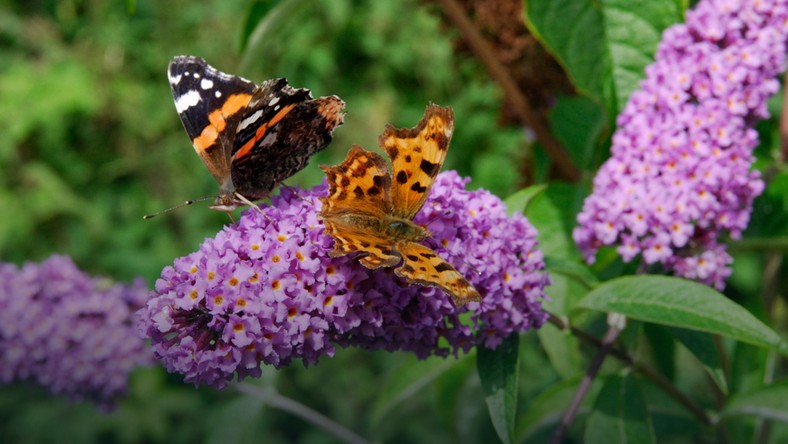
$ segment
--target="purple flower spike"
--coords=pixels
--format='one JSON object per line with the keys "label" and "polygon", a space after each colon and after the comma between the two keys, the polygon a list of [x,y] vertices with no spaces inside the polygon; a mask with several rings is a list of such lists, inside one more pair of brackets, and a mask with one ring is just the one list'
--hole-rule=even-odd
{"label": "purple flower spike", "polygon": [[152,363],[152,357],[143,340],[137,337],[134,316],[135,311],[143,307],[149,291],[140,279],[130,286],[114,285],[107,280],[91,277],[79,270],[68,257],[54,256],[39,264],[27,263],[21,269],[11,264],[0,263],[0,380],[4,383],[27,380],[40,384],[56,394],[65,394],[75,400],[93,400],[104,408],[112,407],[113,400],[125,392],[130,372],[136,367]]}
{"label": "purple flower spike", "polygon": [[[388,269],[369,271],[353,257],[329,258],[333,243],[317,217],[321,205],[320,198],[328,193],[326,183],[309,191],[286,188],[263,211],[245,211],[237,225],[227,227],[214,238],[206,240],[199,251],[180,259],[164,270],[145,309],[140,311],[141,329],[151,339],[154,352],[169,371],[183,373],[187,381],[221,388],[237,374],[239,378],[261,375],[260,362],[279,367],[299,358],[306,364],[316,364],[321,356],[333,356],[335,345],[414,352],[418,357],[455,355],[481,343],[494,348],[508,335],[541,326],[547,318],[540,305],[549,280],[535,239],[536,231],[522,215],[507,216],[502,201],[484,190],[466,191],[467,181],[451,171],[438,175],[428,200],[415,222],[428,226],[435,236],[426,242],[456,267],[482,293],[483,301],[457,309],[449,296],[435,288],[408,284]],[[467,320],[461,321],[460,312],[471,311]]]}
{"label": "purple flower spike", "polygon": [[687,15],[687,22],[666,29],[654,63],[646,69],[646,77],[639,90],[633,93],[617,121],[618,129],[613,137],[612,155],[595,176],[593,193],[586,200],[573,236],[588,262],[593,264],[597,248],[613,244],[626,262],[640,255],[646,265],[659,265],[674,274],[723,289],[733,260],[719,240],[724,233],[737,240],[747,225],[754,198],[765,188],[758,171],[750,171],[759,136],[753,127],[757,120],[767,117],[766,100],[780,88],[775,77],[785,69],[786,43],[788,39],[788,1],[702,0]]}

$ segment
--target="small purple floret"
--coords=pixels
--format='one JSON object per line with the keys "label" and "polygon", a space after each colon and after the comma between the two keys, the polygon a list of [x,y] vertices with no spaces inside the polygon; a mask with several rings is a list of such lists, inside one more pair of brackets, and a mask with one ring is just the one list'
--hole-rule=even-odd
{"label": "small purple floret", "polygon": [[188,381],[222,388],[237,374],[238,378],[261,375],[261,362],[278,368],[300,358],[305,364],[316,364],[321,356],[333,356],[336,346],[414,352],[418,357],[455,355],[481,343],[494,348],[508,335],[540,327],[547,318],[541,307],[548,279],[535,238],[536,231],[521,214],[509,217],[501,200],[484,190],[469,191],[464,188],[468,181],[451,171],[439,174],[428,200],[415,221],[428,227],[434,236],[425,243],[454,265],[483,295],[482,303],[471,303],[459,310],[440,289],[409,284],[388,269],[368,270],[352,257],[329,258],[333,243],[317,216],[321,206],[320,197],[327,194],[326,183],[309,191],[285,187],[269,206],[245,212],[237,224],[206,240],[198,251],[180,259],[164,270],[145,309],[140,311],[140,330],[151,339],[154,352],[169,371],[183,373]]}
{"label": "small purple floret", "polygon": [[142,280],[137,280],[130,286],[114,284],[106,279],[94,278],[80,271],[67,256],[54,256],[39,264],[27,263],[20,268],[12,264],[0,263],[0,381],[7,383],[18,381],[31,381],[41,385],[56,394],[65,394],[75,400],[89,400],[97,402],[102,408],[110,408],[116,398],[125,393],[130,372],[138,366],[152,364],[152,356],[144,341],[138,337],[133,314],[144,305],[149,291]]}

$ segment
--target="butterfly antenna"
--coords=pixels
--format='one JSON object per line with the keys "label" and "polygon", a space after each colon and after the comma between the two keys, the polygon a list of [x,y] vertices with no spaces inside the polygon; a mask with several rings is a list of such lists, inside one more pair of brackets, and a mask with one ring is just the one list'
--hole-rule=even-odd
{"label": "butterfly antenna", "polygon": [[195,203],[200,202],[211,199],[213,199],[216,197],[210,196],[201,198],[198,199],[185,201],[184,203],[177,205],[155,213],[143,216],[143,219],[146,220],[169,212],[182,207],[191,205]]}
{"label": "butterfly antenna", "polygon": [[[253,208],[266,218],[269,222],[272,222],[271,218],[256,204],[248,199],[244,196],[236,192],[235,195],[236,198],[245,204],[246,204]],[[232,215],[231,218],[232,220]]]}

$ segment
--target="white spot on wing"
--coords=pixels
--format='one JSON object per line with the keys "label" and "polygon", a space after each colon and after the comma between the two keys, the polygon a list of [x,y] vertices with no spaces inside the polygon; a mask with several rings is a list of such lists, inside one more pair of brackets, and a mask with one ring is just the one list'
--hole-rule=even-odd
{"label": "white spot on wing", "polygon": [[277,96],[275,96],[269,101],[268,105],[269,107],[272,106],[276,105],[279,101],[281,99]]}
{"label": "white spot on wing", "polygon": [[212,80],[206,78],[201,80],[200,85],[202,89],[207,90],[213,87],[214,83]]}
{"label": "white spot on wing", "polygon": [[168,72],[168,79],[171,85],[177,85],[180,81],[182,77],[182,75],[173,76],[171,72]]}
{"label": "white spot on wing", "polygon": [[217,91],[219,90],[215,91],[215,94],[214,94],[216,98],[220,98],[222,95],[221,91]]}
{"label": "white spot on wing", "polygon": [[181,113],[200,102],[201,98],[199,94],[196,90],[190,90],[177,98],[175,101],[176,112]]}
{"label": "white spot on wing", "polygon": [[262,114],[262,110],[259,110],[254,113],[242,121],[240,123],[238,127],[237,131],[243,130],[251,124],[258,120],[261,116]]}

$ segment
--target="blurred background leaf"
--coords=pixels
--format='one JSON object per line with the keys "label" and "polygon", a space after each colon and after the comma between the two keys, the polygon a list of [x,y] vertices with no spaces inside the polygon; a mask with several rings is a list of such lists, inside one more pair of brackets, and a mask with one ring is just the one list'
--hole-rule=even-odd
{"label": "blurred background leaf", "polygon": [[[83,270],[125,281],[141,275],[150,285],[175,258],[188,254],[230,220],[198,203],[143,222],[142,217],[188,200],[215,194],[218,186],[193,151],[178,119],[166,77],[166,66],[175,54],[199,55],[219,69],[259,82],[272,77],[287,77],[293,86],[310,88],[315,96],[337,94],[347,102],[347,115],[332,144],[286,184],[312,187],[323,179],[317,164],[339,162],[353,143],[372,150],[384,125],[414,126],[429,101],[454,107],[457,124],[445,168],[473,178],[470,188],[485,187],[512,204],[511,212],[523,212],[536,227],[552,280],[547,308],[591,336],[600,336],[606,326],[600,313],[575,310],[577,303],[600,282],[634,270],[609,249],[601,251],[594,266],[583,266],[570,234],[596,168],[607,157],[613,119],[649,64],[663,28],[682,19],[685,0],[602,1],[572,0],[463,0],[459,3],[584,177],[579,183],[561,182],[531,130],[522,126],[505,96],[435,1],[317,0],[129,1],[72,0],[0,1],[0,260],[7,262],[39,261],[55,253],[69,254]],[[375,442],[488,442],[498,437],[484,402],[485,392],[470,355],[420,362],[410,355],[338,349],[336,356],[312,367],[263,368],[263,382]],[[126,400],[109,416],[86,404],[72,404],[27,384],[4,385],[0,399],[0,436],[3,442],[26,443],[250,442],[323,444],[334,441],[322,431],[289,414],[266,407],[231,390],[221,392],[184,385],[181,377],[156,368],[137,371]],[[622,345],[652,368],[658,369],[707,411],[720,410],[732,442],[751,440],[764,418],[783,420],[787,408],[774,394],[784,393],[785,362],[766,350],[729,340],[712,347],[708,334],[678,332],[683,348],[667,330],[632,322]],[[772,330],[785,337],[787,266],[783,258],[788,230],[788,171],[779,160],[780,138],[777,117],[757,125],[762,142],[756,154],[767,184],[743,239],[733,243],[734,271],[725,295],[769,327],[769,339],[776,343]],[[549,438],[578,385],[594,346],[552,326],[519,339],[520,378],[516,391],[517,411],[506,411],[506,427],[514,442],[543,442]],[[599,410],[634,405],[639,418],[649,417],[658,442],[713,442],[718,435],[698,422],[651,380],[625,372],[616,360],[604,364],[567,435],[577,443],[586,436],[585,423],[615,426],[621,416],[600,416]],[[788,437],[788,426],[772,422],[770,443]],[[783,111],[779,96],[768,103],[773,116]],[[606,405],[598,393],[620,393],[619,399]],[[651,440],[651,426],[632,433]],[[734,398],[723,404],[725,390]]]}

